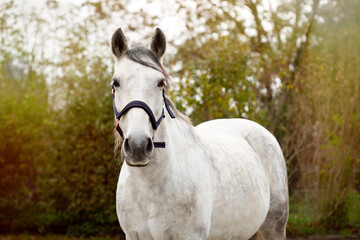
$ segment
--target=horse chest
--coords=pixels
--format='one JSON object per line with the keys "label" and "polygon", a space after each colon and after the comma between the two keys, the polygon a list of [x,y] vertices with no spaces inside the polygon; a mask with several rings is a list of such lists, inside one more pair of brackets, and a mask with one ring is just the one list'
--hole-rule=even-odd
{"label": "horse chest", "polygon": [[196,217],[198,211],[197,200],[198,197],[195,189],[187,186],[175,184],[169,181],[161,185],[151,188],[147,188],[126,184],[123,185],[119,183],[117,195],[117,211],[121,226],[126,233],[135,232],[140,235],[153,236],[154,239],[166,239],[165,235],[171,234],[173,237],[188,228],[186,226],[196,225]]}

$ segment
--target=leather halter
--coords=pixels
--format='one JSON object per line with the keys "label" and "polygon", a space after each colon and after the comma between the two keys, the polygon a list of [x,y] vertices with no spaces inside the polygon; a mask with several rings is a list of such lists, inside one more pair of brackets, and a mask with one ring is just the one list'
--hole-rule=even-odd
{"label": "leather halter", "polygon": [[[158,120],[156,120],[154,115],[152,111],[148,105],[145,102],[137,100],[132,101],[125,106],[119,113],[117,110],[115,104],[115,90],[113,86],[112,88],[113,109],[116,120],[116,127],[115,127],[118,132],[123,140],[124,140],[124,136],[119,124],[120,118],[128,111],[132,108],[140,108],[144,110],[147,114],[149,117],[153,130],[153,138],[155,133],[163,118],[165,118],[165,114],[164,109],[162,109],[162,113]],[[164,93],[164,89],[163,88],[162,93],[164,102],[166,109],[168,112],[171,118],[175,118],[175,116],[171,109],[169,105],[169,101],[166,97]],[[157,148],[165,148],[165,142],[154,142],[154,147]]]}

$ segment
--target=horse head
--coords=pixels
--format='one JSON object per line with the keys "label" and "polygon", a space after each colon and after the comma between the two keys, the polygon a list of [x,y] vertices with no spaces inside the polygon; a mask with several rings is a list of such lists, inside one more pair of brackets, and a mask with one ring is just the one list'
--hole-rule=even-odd
{"label": "horse head", "polygon": [[[164,70],[161,63],[161,59],[165,52],[166,46],[166,40],[164,35],[161,30],[157,28],[150,45],[150,49],[139,46],[129,49],[126,38],[120,27],[114,33],[111,41],[112,51],[116,58],[114,69],[114,74],[111,82],[113,91],[113,106],[117,121],[117,129],[123,139],[122,149],[126,161],[129,166],[147,166],[154,153],[154,140],[155,131],[160,124],[164,114],[164,106],[168,107],[166,103],[164,92],[168,84],[168,76]],[[160,143],[155,143],[156,148]]]}

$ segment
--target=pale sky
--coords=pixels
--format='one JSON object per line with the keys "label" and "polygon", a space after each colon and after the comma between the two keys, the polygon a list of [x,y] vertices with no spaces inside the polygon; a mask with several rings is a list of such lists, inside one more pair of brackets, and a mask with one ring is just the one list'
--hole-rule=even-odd
{"label": "pale sky", "polygon": [[[185,16],[185,12],[177,12],[176,0],[133,0],[128,6],[128,11],[137,13],[142,10],[146,11],[149,15],[158,17],[159,21],[157,25],[165,34],[168,40],[173,40],[177,46],[187,39]],[[146,46],[150,39],[142,39],[144,33],[140,27],[137,27],[138,33],[129,31],[126,27],[134,20],[125,16],[121,16],[114,14],[113,20],[102,26],[98,35],[90,36],[90,42],[89,46],[94,48],[89,52],[106,51],[106,54],[111,55],[110,46],[105,49],[95,49],[101,40],[110,42],[111,35],[118,27],[122,27],[125,34],[128,39],[130,47],[137,43]],[[59,36],[52,39],[62,39],[61,31],[53,32],[54,25],[50,24],[53,20],[54,16],[50,16],[46,9],[46,0],[15,0],[15,3],[20,9],[24,15],[34,12],[43,17],[49,20],[50,23],[46,31],[49,37],[44,43],[46,57],[55,59],[61,54],[60,49],[51,40],[51,35]],[[67,12],[75,5],[80,6],[86,0],[62,0],[58,1],[59,7],[56,11],[59,16],[66,16]],[[245,7],[240,7],[236,10],[240,12],[239,16],[245,21],[247,34],[251,35],[253,30],[249,27],[253,24],[253,19],[249,10]],[[257,9],[260,12],[269,8],[269,3],[271,3],[273,11],[277,6],[278,0],[263,0],[263,8]],[[183,0],[182,3],[192,9],[196,12],[196,5],[194,1],[190,0]],[[84,11],[80,13],[74,21],[80,21],[90,14],[84,7]],[[176,54],[176,49],[174,46],[168,45],[167,54]],[[32,42],[41,41],[34,36],[29,41],[29,45],[32,46]],[[271,28],[271,24],[263,23],[265,29]],[[17,23],[23,24],[25,28],[30,28],[26,23],[26,18],[24,18],[25,23]],[[50,76],[55,73],[49,73]]]}
{"label": "pale sky", "polygon": [[[173,6],[175,5],[175,0],[155,0],[151,1],[147,0],[133,0],[128,7],[128,10],[135,12],[139,11],[142,9],[152,16],[158,16],[160,20],[158,26],[163,30],[169,40],[177,40],[178,38],[178,43],[181,43],[185,38],[182,33],[185,31],[185,22],[183,19],[185,18],[184,14],[177,12]],[[45,4],[47,0],[15,0],[15,3],[22,7],[24,12],[30,12],[32,8],[40,11]],[[84,0],[62,0],[57,2],[61,5],[59,9],[65,12],[73,5],[80,5],[86,1]],[[251,25],[252,21],[252,17],[248,9],[244,8],[246,9],[241,10],[241,15],[245,20],[246,25]],[[269,2],[274,10],[277,7],[279,0],[266,0],[262,2],[265,10],[269,9]],[[192,8],[195,9],[194,1],[190,0],[184,0],[183,3]],[[272,27],[265,23],[264,23],[265,28]],[[117,25],[111,28],[116,29]]]}

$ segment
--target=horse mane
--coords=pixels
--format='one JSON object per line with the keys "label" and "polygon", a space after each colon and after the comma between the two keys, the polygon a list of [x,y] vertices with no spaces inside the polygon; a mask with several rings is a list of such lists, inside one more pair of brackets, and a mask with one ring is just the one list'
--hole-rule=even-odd
{"label": "horse mane", "polygon": [[193,126],[193,124],[190,118],[179,111],[176,107],[174,102],[168,98],[167,99],[169,100],[169,104],[175,115],[177,117],[181,119],[186,123],[191,126]]}
{"label": "horse mane", "polygon": [[[164,76],[166,81],[165,92],[166,94],[168,91],[170,79],[169,75],[167,74],[162,65],[159,58],[150,50],[141,46],[137,46],[128,50],[125,54],[129,59],[140,64],[154,69],[161,72]],[[122,141],[123,141],[118,132],[114,130],[115,143],[114,150],[115,158],[120,157],[121,163],[124,159],[124,155],[121,149]],[[188,117],[176,109],[175,103],[168,98],[169,104],[175,115],[175,116],[184,121],[187,125],[193,126],[193,125],[189,117]]]}

